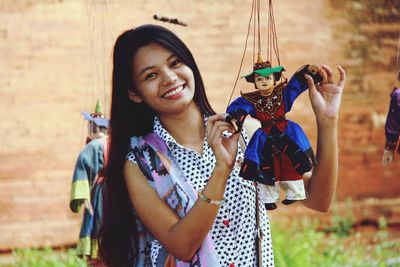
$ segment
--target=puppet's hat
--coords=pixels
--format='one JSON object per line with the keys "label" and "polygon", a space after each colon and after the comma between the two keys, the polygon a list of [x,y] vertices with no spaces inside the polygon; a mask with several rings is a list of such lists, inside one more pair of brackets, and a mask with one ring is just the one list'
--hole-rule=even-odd
{"label": "puppet's hat", "polygon": [[242,77],[242,78],[245,77],[247,82],[254,83],[254,76],[256,73],[260,75],[265,77],[274,74],[275,78],[275,80],[279,80],[283,71],[285,71],[285,69],[281,66],[273,67],[272,69],[271,64],[269,61],[263,61],[261,56],[262,55],[258,54],[257,62],[254,64],[253,68],[253,72]]}
{"label": "puppet's hat", "polygon": [[108,119],[105,118],[105,114],[103,113],[103,109],[100,100],[98,99],[96,103],[96,105],[94,113],[82,112],[80,113],[84,116],[85,120],[91,121],[95,123],[98,126],[108,128],[109,124],[109,123]]}

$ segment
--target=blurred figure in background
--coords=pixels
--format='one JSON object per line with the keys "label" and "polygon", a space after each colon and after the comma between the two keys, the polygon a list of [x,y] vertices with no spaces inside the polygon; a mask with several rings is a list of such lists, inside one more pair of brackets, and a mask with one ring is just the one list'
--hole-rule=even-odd
{"label": "blurred figure in background", "polygon": [[82,205],[85,207],[82,224],[76,251],[77,255],[85,259],[89,266],[104,266],[98,259],[97,255],[98,247],[97,241],[98,233],[102,219],[102,211],[103,187],[104,183],[103,178],[103,170],[107,156],[107,130],[110,122],[105,118],[99,99],[96,104],[95,112],[90,114],[86,112],[81,113],[88,122],[88,135],[86,139],[86,145],[80,153],[78,157],[72,179],[70,208],[73,212],[78,213]]}
{"label": "blurred figure in background", "polygon": [[[395,151],[397,150],[397,153],[400,154],[399,142],[400,126],[400,86],[394,88],[391,94],[391,99],[388,113],[385,126],[385,133],[386,139],[384,152],[382,161],[383,165],[387,165],[393,161]],[[400,70],[398,76],[398,83],[400,83]]]}

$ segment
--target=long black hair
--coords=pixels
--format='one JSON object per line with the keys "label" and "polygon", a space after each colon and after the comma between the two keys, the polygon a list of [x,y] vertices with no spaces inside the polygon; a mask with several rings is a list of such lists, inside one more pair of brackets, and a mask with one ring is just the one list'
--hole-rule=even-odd
{"label": "long black hair", "polygon": [[109,150],[105,174],[106,180],[104,203],[103,224],[99,234],[99,255],[109,267],[124,267],[134,263],[137,252],[137,246],[136,217],[133,211],[123,176],[123,167],[129,148],[130,136],[141,136],[152,132],[155,113],[144,101],[139,104],[130,100],[128,96],[128,90],[135,90],[133,79],[133,58],[138,49],[152,43],[156,43],[168,49],[193,71],[195,82],[194,100],[203,114],[207,116],[215,114],[206,97],[204,86],[199,70],[189,49],[174,33],[165,28],[155,25],[145,25],[126,31],[117,38],[114,48],[113,57],[112,92],[112,97],[110,123],[110,139]]}

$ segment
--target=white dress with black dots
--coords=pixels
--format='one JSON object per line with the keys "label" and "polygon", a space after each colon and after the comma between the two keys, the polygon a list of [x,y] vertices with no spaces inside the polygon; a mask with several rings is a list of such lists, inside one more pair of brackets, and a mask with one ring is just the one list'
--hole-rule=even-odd
{"label": "white dress with black dots", "polygon": [[[221,267],[247,267],[256,266],[257,258],[256,250],[257,234],[256,227],[255,192],[255,188],[252,182],[247,181],[239,176],[240,166],[235,166],[228,180],[224,196],[226,203],[221,206],[211,230],[211,234],[220,262]],[[196,191],[202,190],[205,186],[214,168],[216,162],[215,157],[206,139],[203,146],[203,154],[184,147],[177,143],[161,124],[159,119],[155,116],[153,132],[160,136],[166,143],[184,174],[192,185]],[[262,243],[262,255],[263,267],[274,267],[274,262],[269,221],[264,205],[259,204],[261,225],[264,235]],[[129,152],[126,158],[136,164],[133,153]],[[243,153],[239,148],[237,159],[239,160],[243,158]],[[155,254],[159,251],[156,247],[161,246],[157,241],[158,245],[153,246]],[[244,141],[248,142],[247,134],[243,133]],[[152,255],[152,259],[156,259],[158,255]],[[205,118],[205,125],[207,122],[207,118]]]}

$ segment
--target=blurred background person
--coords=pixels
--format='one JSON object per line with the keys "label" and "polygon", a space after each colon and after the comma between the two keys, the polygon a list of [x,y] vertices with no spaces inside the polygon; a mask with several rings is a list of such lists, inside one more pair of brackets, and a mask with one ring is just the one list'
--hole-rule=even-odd
{"label": "blurred background person", "polygon": [[[400,87],[398,86],[393,89],[391,95],[391,99],[386,121],[385,126],[385,135],[386,139],[384,152],[382,161],[383,165],[387,165],[393,161],[394,156],[396,149],[398,154],[400,154],[399,142],[400,126]],[[398,81],[400,84],[400,71],[399,73]]]}
{"label": "blurred background person", "polygon": [[107,130],[110,122],[105,118],[99,99],[96,104],[95,113],[82,112],[82,114],[88,122],[88,135],[86,139],[86,145],[80,153],[76,163],[72,179],[70,208],[73,212],[78,213],[83,203],[85,208],[78,242],[76,250],[77,255],[86,260],[89,266],[104,266],[98,259],[97,253],[98,249],[97,239],[101,221],[102,221],[102,206],[104,178],[103,171],[107,156]]}

